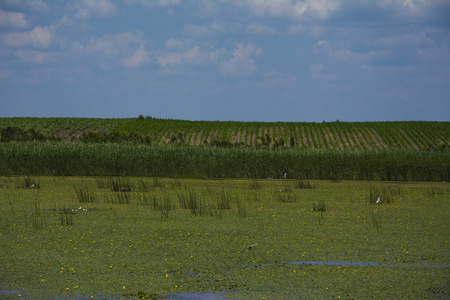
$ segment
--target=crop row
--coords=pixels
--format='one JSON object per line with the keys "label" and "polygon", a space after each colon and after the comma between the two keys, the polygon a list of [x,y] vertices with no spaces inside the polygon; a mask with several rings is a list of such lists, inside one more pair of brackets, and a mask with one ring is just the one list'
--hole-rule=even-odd
{"label": "crop row", "polygon": [[50,137],[55,137],[65,140],[81,139],[89,142],[127,140],[159,144],[173,143],[200,146],[205,145],[230,148],[237,147],[276,149],[293,148],[307,150],[324,150],[328,149],[361,151],[391,149],[429,151],[441,151],[450,149],[450,122],[334,122],[312,123],[288,122],[238,122],[169,120],[148,118],[110,119],[66,118],[0,118],[0,130],[11,126],[26,130],[32,130]]}
{"label": "crop row", "polygon": [[89,118],[44,118],[19,117],[15,118],[0,118],[0,128],[15,127],[25,130],[33,129],[44,134],[49,135],[49,134],[65,138],[77,135],[84,131],[98,131],[104,133],[111,133],[119,126],[124,123],[128,122],[132,119],[121,119],[117,118],[113,119]]}
{"label": "crop row", "polygon": [[450,161],[446,152],[432,152],[405,150],[357,151],[347,150],[304,150],[286,149],[282,151],[274,151],[266,149],[232,148],[182,146],[178,145],[155,145],[120,143],[45,142],[14,142],[10,143],[0,143],[0,175],[8,176],[15,175],[102,176],[125,176],[179,177],[202,178],[282,178],[286,173],[286,178],[307,179],[324,179],[391,180],[448,181],[450,173]]}

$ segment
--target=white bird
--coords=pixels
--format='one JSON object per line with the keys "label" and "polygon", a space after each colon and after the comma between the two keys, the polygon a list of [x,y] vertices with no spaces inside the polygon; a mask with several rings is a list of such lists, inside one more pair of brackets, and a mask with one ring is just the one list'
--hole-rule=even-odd
{"label": "white bird", "polygon": [[246,247],[246,250],[251,250],[252,247],[260,244],[253,244],[251,245]]}
{"label": "white bird", "polygon": [[285,173],[284,176],[285,179],[287,177],[287,173]]}
{"label": "white bird", "polygon": [[378,197],[376,203],[378,203],[376,204],[381,203],[381,201],[380,197]]}
{"label": "white bird", "polygon": [[244,252],[244,257],[245,259],[246,252],[249,250],[251,250],[251,248],[257,245],[260,245],[258,244],[254,244],[247,246]]}

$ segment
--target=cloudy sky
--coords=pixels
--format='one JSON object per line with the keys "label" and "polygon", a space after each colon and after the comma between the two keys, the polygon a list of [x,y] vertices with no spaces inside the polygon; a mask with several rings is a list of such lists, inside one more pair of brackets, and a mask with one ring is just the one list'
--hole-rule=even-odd
{"label": "cloudy sky", "polygon": [[446,0],[127,0],[120,1],[98,0],[63,1],[21,0],[0,0],[0,117],[82,117],[119,118],[143,116],[192,120],[291,121],[317,122],[328,121],[390,121],[417,120],[450,121],[450,1]]}

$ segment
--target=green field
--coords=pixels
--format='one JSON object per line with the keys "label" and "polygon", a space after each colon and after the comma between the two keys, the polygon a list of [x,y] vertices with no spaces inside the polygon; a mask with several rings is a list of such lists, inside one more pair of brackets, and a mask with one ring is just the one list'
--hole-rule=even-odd
{"label": "green field", "polygon": [[[327,122],[317,123],[295,122],[258,122],[194,121],[147,118],[141,118],[112,119],[78,118],[0,118],[0,135],[4,141],[13,140],[82,140],[90,142],[109,141],[132,141],[159,144],[173,143],[198,146],[202,145],[231,148],[236,147],[275,149],[291,148],[306,150],[352,150],[356,151],[377,150],[449,151],[450,147],[450,122]],[[14,130],[7,132],[8,126]]]}
{"label": "green field", "polygon": [[146,176],[188,178],[283,178],[286,173],[290,179],[440,181],[450,181],[450,122],[376,122],[354,123],[339,122],[323,123],[280,123],[164,120],[143,117],[131,119],[36,118],[0,118],[0,175],[7,176],[25,175],[50,176]]}
{"label": "green field", "polygon": [[[2,177],[0,192],[0,290],[12,292],[0,294],[0,299],[57,299],[90,298],[101,299],[118,296],[156,298],[175,293],[219,291],[234,299],[286,299],[303,298],[326,299],[393,299],[446,298],[450,295],[449,274],[450,253],[449,249],[450,189],[446,183],[291,180],[199,180],[134,177]],[[287,263],[304,261],[353,263],[346,265],[299,265]],[[372,266],[356,265],[363,262],[377,264]]]}

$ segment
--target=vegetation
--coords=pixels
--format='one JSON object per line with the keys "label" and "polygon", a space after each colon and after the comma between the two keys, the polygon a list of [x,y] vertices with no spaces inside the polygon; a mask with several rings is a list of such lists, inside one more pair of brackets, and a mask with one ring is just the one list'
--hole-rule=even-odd
{"label": "vegetation", "polygon": [[234,298],[352,298],[444,298],[450,295],[448,280],[449,257],[447,221],[449,217],[450,190],[445,182],[450,181],[450,122],[278,123],[163,120],[141,115],[131,119],[39,118],[0,118],[0,177],[0,263],[0,293],[8,298],[72,298],[117,297],[156,299],[174,293],[220,291]]}
{"label": "vegetation", "polygon": [[299,149],[306,150],[349,150],[356,151],[387,150],[450,151],[450,122],[329,122],[317,123],[283,122],[270,123],[258,122],[235,122],[168,120],[142,116],[138,118],[118,119],[59,118],[0,118],[0,141],[73,140],[98,143],[103,142],[125,142],[164,144],[171,143],[198,146],[203,145],[227,148]]}
{"label": "vegetation", "polygon": [[450,173],[450,161],[448,152],[436,152],[401,150],[363,151],[341,150],[303,150],[287,149],[274,151],[269,149],[223,148],[170,145],[155,145],[120,143],[106,143],[60,142],[56,143],[40,142],[14,142],[12,143],[0,143],[0,175],[9,176],[15,175],[90,176],[139,176],[191,178],[283,178],[285,173],[287,178],[304,179],[320,179],[341,180],[345,179],[368,180],[435,181],[448,181]]}
{"label": "vegetation", "polygon": [[[283,179],[215,180],[198,180],[133,177],[0,177],[0,271],[2,296],[11,299],[83,299],[126,298],[155,299],[175,293],[220,291],[234,299],[291,299],[295,298],[316,299],[400,299],[446,298],[450,293],[448,274],[450,258],[448,232],[450,190],[447,183],[435,182],[417,183],[311,180],[303,181]],[[40,182],[40,189],[24,188],[24,182]],[[114,186],[126,186],[130,191],[114,190]],[[381,195],[382,202],[373,203]]]}
{"label": "vegetation", "polygon": [[290,178],[305,179],[328,179],[336,181],[342,179],[380,180],[421,180],[434,181],[449,180],[450,169],[449,156],[450,122],[375,122],[353,123],[338,122],[308,123],[282,123],[163,120],[141,115],[137,118],[123,119],[47,118],[0,118],[0,175],[91,175],[120,176],[124,175],[205,178],[279,178],[287,172]]}

